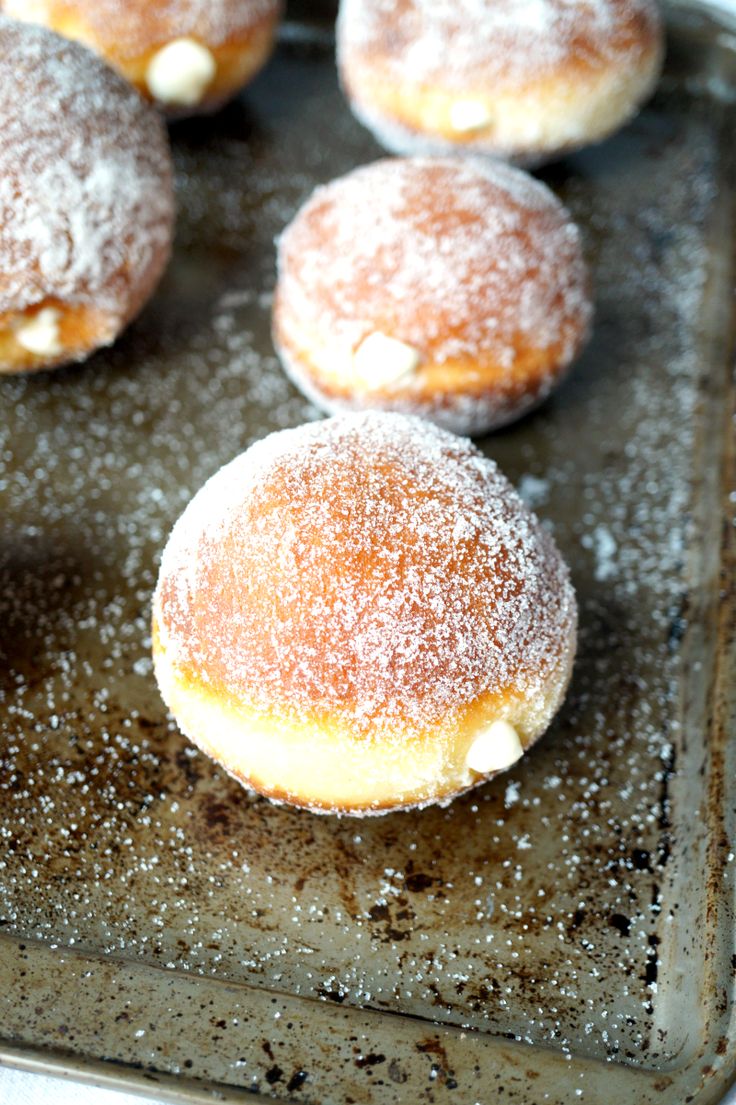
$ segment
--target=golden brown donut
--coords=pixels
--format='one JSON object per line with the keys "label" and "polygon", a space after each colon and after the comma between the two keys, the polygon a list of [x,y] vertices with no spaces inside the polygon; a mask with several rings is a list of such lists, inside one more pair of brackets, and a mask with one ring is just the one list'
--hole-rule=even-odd
{"label": "golden brown donut", "polygon": [[0,373],[28,371],[83,359],[100,346],[110,344],[150,297],[169,258],[173,226],[172,169],[167,137],[157,113],[121,78],[87,50],[41,28],[17,23],[0,16],[0,297]]}
{"label": "golden brown donut", "polygon": [[69,38],[85,43],[115,68],[145,96],[169,113],[178,116],[213,110],[232,98],[261,68],[271,54],[282,5],[279,0],[133,0],[0,0],[4,11],[14,18],[40,23]]}
{"label": "golden brown donut", "polygon": [[661,67],[663,44],[659,14],[653,0],[341,0],[338,24],[338,62],[342,84],[354,112],[385,147],[395,153],[482,152],[530,166],[605,138],[631,117],[653,89]]}
{"label": "golden brown donut", "polygon": [[316,190],[280,238],[273,318],[273,338],[287,373],[310,398],[329,411],[370,407],[417,413],[459,433],[480,434],[515,419],[545,398],[565,373],[587,337],[591,313],[587,276],[577,228],[551,190],[522,171],[501,163],[471,159],[382,159]]}
{"label": "golden brown donut", "polygon": [[219,471],[194,498],[174,528],[164,552],[153,607],[153,651],[158,687],[182,730],[238,780],[272,799],[323,812],[365,814],[447,800],[510,766],[543,733],[563,699],[572,668],[576,636],[576,605],[568,571],[553,541],[498,470],[471,443],[418,418],[381,412],[347,415],[270,435]]}

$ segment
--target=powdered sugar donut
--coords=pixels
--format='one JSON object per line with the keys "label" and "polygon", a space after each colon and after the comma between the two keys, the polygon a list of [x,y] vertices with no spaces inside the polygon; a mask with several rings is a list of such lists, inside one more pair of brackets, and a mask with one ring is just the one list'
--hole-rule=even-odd
{"label": "powdered sugar donut", "polygon": [[481,152],[531,165],[604,138],[630,118],[652,91],[660,70],[663,48],[660,21],[654,0],[341,0],[338,28],[338,60],[342,83],[355,114],[389,150],[399,153],[436,153],[448,150]]}
{"label": "powdered sugar donut", "polygon": [[273,434],[221,469],[197,494],[175,526],[165,550],[154,600],[153,647],[158,686],[183,731],[237,779],[271,798],[323,812],[365,814],[448,799],[512,765],[543,732],[562,701],[570,677],[576,640],[576,605],[567,570],[553,542],[495,466],[471,444],[423,420],[390,413],[370,412],[340,417]]}
{"label": "powdered sugar donut", "polygon": [[169,257],[174,213],[171,163],[166,134],[157,115],[128,84],[87,50],[41,28],[16,23],[0,16],[0,276],[0,373],[30,370],[82,359],[101,346],[110,344],[151,295]]}
{"label": "powdered sugar donut", "polygon": [[181,116],[214,109],[228,100],[254,76],[270,55],[281,10],[280,0],[124,0],[0,0],[4,11],[12,17],[39,23],[89,46],[167,113]]}
{"label": "powdered sugar donut", "polygon": [[546,397],[565,372],[586,339],[592,310],[579,233],[563,206],[545,186],[522,171],[500,163],[468,159],[383,159],[316,190],[280,238],[273,320],[274,340],[287,373],[310,398],[329,411],[369,407],[417,413],[459,433],[479,434],[515,419]]}

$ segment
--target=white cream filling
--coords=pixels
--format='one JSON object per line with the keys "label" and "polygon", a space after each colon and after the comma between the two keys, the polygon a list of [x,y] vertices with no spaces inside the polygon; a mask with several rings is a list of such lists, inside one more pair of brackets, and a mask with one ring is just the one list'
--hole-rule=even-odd
{"label": "white cream filling", "polygon": [[413,346],[379,332],[373,332],[361,344],[353,356],[353,374],[355,383],[365,390],[374,391],[395,383],[412,374],[420,364],[421,358],[420,353]]}
{"label": "white cream filling", "polygon": [[455,101],[450,108],[450,122],[453,130],[459,133],[468,133],[486,128],[492,121],[492,116],[485,104],[480,101],[468,99]]}
{"label": "white cream filling", "polygon": [[523,748],[518,733],[510,723],[504,720],[497,720],[477,735],[466,754],[466,763],[470,769],[480,774],[485,774],[506,769],[520,759],[523,754]]}
{"label": "white cream filling", "polygon": [[212,53],[205,46],[191,38],[179,38],[162,47],[151,59],[146,72],[146,83],[154,98],[165,104],[187,107],[199,104],[215,76],[217,67]]}
{"label": "white cream filling", "polygon": [[15,333],[16,340],[23,348],[37,356],[46,356],[51,357],[59,355],[63,349],[60,339],[59,323],[60,315],[56,308],[48,307],[43,309],[31,319],[19,326]]}

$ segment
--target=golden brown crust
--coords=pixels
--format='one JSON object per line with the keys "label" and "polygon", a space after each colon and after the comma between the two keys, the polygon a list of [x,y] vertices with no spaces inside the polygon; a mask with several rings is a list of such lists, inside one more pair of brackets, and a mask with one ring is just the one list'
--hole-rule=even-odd
{"label": "golden brown crust", "polygon": [[[293,717],[305,689],[304,656],[314,657],[315,706],[310,712],[313,721],[328,721],[338,703],[341,714],[358,708],[356,693],[348,691],[357,662],[353,619],[329,616],[359,590],[361,619],[375,619],[386,600],[400,601],[399,591],[419,564],[424,573],[439,573],[452,555],[454,572],[471,575],[473,563],[482,557],[481,534],[469,536],[461,553],[450,551],[455,543],[451,524],[455,505],[450,489],[420,490],[416,502],[431,495],[435,515],[447,522],[428,545],[424,532],[402,532],[400,549],[387,550],[385,533],[371,533],[370,506],[360,491],[380,479],[381,508],[388,516],[404,517],[407,494],[415,498],[396,459],[363,458],[349,443],[340,462],[329,474],[329,493],[336,510],[327,521],[320,512],[305,515],[304,505],[294,493],[294,472],[287,467],[272,470],[263,486],[252,492],[218,535],[217,547],[200,558],[196,601],[187,607],[185,631],[192,641],[207,642],[204,651],[190,650],[177,665],[185,681],[205,686],[219,696],[229,697],[235,681],[245,701],[254,693],[252,672],[247,666],[236,676],[232,669],[231,626],[247,621],[249,649],[254,666],[277,671],[280,700],[269,702],[270,711]],[[396,691],[417,702],[425,696],[428,671],[442,667],[446,642],[435,632],[437,617],[431,607],[415,611],[416,629],[425,643],[415,663],[395,665],[387,658],[391,671],[385,675]],[[504,548],[498,550],[491,575],[475,564],[474,587],[465,590],[465,618],[482,620],[523,588]],[[275,549],[286,531],[306,562],[298,571],[299,585],[286,587],[279,561],[258,565],[269,544]],[[159,594],[160,610],[176,618],[179,578],[163,574]],[[299,626],[299,647],[285,654],[275,627]],[[508,654],[505,678],[512,682],[518,677],[524,654]],[[500,649],[499,629],[489,615],[487,642]],[[381,702],[363,711],[369,724],[380,724]],[[259,587],[235,587],[234,578],[254,578],[260,576]],[[325,475],[314,468],[308,464],[304,479],[323,482]],[[316,561],[313,550],[325,546],[324,562]],[[387,554],[394,560],[390,585],[386,565]],[[320,530],[320,523],[329,527],[329,542]],[[350,550],[350,556],[334,556],[340,550]],[[510,524],[510,516],[500,507],[501,515]],[[478,479],[477,495],[482,495],[482,480]],[[332,708],[318,708],[320,698]],[[305,568],[309,556],[311,573]]]}

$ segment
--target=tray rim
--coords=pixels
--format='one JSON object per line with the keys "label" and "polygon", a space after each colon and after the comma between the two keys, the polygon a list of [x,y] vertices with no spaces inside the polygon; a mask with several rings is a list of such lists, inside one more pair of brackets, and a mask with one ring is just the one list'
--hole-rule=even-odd
{"label": "tray rim", "polygon": [[[214,1100],[234,1103],[239,1101],[274,1102],[274,1096],[224,1082],[213,1082],[152,1069],[141,1070],[133,1063],[52,1047],[42,1042],[25,1043],[4,1038],[0,1025],[0,1065],[80,1082],[99,1088],[130,1092],[176,1105],[203,1105]],[[723,870],[724,841],[729,839],[719,814],[726,801],[722,786],[729,731],[736,729],[736,611],[736,598],[720,604],[715,639],[719,642],[709,699],[714,706],[711,729],[709,781],[719,775],[721,804],[709,803],[708,870]],[[472,1036],[491,1061],[493,1069],[509,1048],[527,1050],[527,1066],[534,1066],[533,1056],[543,1052],[545,1064],[555,1060],[570,1072],[580,1069],[601,1074],[612,1067],[604,1061],[572,1055],[566,1063],[564,1054],[536,1045],[521,1044],[470,1030],[380,1010],[334,1007],[311,998],[275,992],[282,1003],[305,1011],[307,1019],[317,1011],[329,1019],[341,1014],[349,1020],[373,1020],[376,1025],[387,1017],[405,1022],[411,1034],[434,1032],[439,1038],[460,1041]],[[96,966],[112,964],[153,976],[171,975],[184,986],[193,984],[210,993],[225,990],[263,995],[265,988],[202,975],[191,975],[120,956],[102,956],[0,932],[0,976],[18,951],[31,945],[56,955],[61,963],[86,964],[85,974],[94,975]],[[730,401],[726,406],[723,435],[722,543],[718,558],[722,578],[730,583],[736,573],[736,529],[729,522],[729,492],[736,487],[736,442],[729,430],[736,422],[736,390],[732,383]],[[730,11],[717,0],[664,0],[665,17],[704,17],[714,25],[714,36],[726,32],[726,42],[718,37],[718,45],[736,55],[736,6]],[[729,1005],[723,1038],[731,1043],[731,1056],[714,1071],[703,1093],[696,1093],[698,1103],[736,1101],[736,1060],[736,1012]],[[641,1103],[650,1100],[647,1092],[664,1072],[616,1062],[616,1077],[629,1077]],[[682,1082],[694,1063],[688,1054],[682,1062],[666,1066],[664,1074]],[[736,315],[734,311],[727,357],[734,363],[736,348]],[[716,916],[714,926],[722,938],[725,920]],[[706,973],[714,976],[713,956],[706,966]],[[711,893],[707,908],[718,912]],[[730,91],[736,101],[736,83]],[[294,33],[287,24],[286,38]],[[707,89],[708,94],[718,96],[718,91]],[[60,993],[62,971],[57,975]]]}

